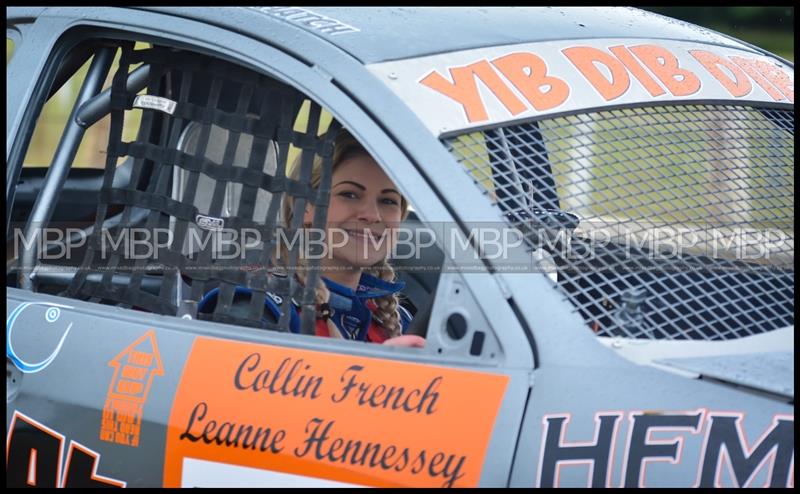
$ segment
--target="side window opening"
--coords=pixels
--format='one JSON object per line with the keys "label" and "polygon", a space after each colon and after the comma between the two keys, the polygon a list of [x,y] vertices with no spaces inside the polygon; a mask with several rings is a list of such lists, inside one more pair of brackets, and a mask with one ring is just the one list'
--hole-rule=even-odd
{"label": "side window opening", "polygon": [[[333,140],[341,126],[325,109],[295,89],[273,79],[219,59],[159,45],[105,40],[97,46],[116,43],[116,56],[101,93],[81,107],[98,106],[102,97],[107,98],[105,117],[95,119],[80,142],[83,149],[91,138],[102,142],[98,163],[77,152],[50,222],[43,230],[61,229],[61,238],[46,237],[37,247],[31,263],[19,256],[9,260],[10,279],[28,278],[30,290],[156,313],[288,332],[293,322],[291,303],[300,307],[301,333],[311,333],[315,317],[314,292],[272,263],[270,254],[276,247],[281,199],[289,194],[299,204],[327,204],[329,187],[309,188],[309,168],[314,157],[323,158],[323,182],[330,179]],[[410,287],[401,304],[413,316],[436,293],[439,273],[397,269],[398,277]],[[25,231],[25,183],[30,177],[23,175],[18,186],[14,232]],[[60,91],[84,77],[92,58],[88,58],[63,85]],[[283,314],[278,320],[271,319],[264,304],[268,292]],[[48,162],[52,157],[37,158],[29,148],[25,171],[43,170],[29,165]],[[208,293],[216,290],[216,300],[210,311],[197,310]],[[441,253],[432,248],[423,262],[441,265]],[[296,160],[302,169],[298,178],[288,177],[286,168]],[[313,260],[308,267],[308,281],[320,274]],[[284,232],[289,237],[302,226],[294,221]],[[76,98],[55,92],[50,101]],[[39,190],[30,188],[28,202],[34,202]],[[312,227],[320,228],[325,217],[316,217]],[[412,211],[407,224],[419,225]],[[255,236],[246,239],[241,236],[245,231]],[[229,235],[240,235],[237,245]],[[135,75],[145,69],[146,77]]]}
{"label": "side window opening", "polygon": [[[328,204],[330,187],[310,188],[310,166],[315,157],[323,160],[323,180],[330,180],[334,140],[341,126],[328,111],[301,92],[274,79],[226,61],[182,49],[141,42],[104,40],[96,46],[116,46],[115,60],[105,80],[102,92],[84,105],[93,111],[89,132],[100,125],[102,168],[82,167],[76,156],[46,231],[51,235],[36,245],[32,262],[12,257],[7,265],[11,287],[19,279],[21,287],[35,291],[160,314],[287,332],[299,327],[302,333],[312,334],[316,318],[315,292],[271,260],[281,233],[290,240],[303,225],[298,222],[283,226],[280,214],[283,198],[291,196],[301,210],[307,204]],[[477,306],[457,271],[449,273],[443,268],[447,261],[440,246],[421,237],[424,246],[413,256],[391,257],[397,281],[405,284],[398,304],[411,320],[410,333],[429,338],[433,353],[493,360],[502,351],[489,323],[458,307]],[[401,227],[424,237],[426,226],[411,209]],[[318,260],[306,266],[309,279],[320,276]],[[25,232],[27,218],[18,215],[12,231]],[[291,179],[287,170],[297,161],[302,173]],[[289,253],[289,265],[296,265],[299,243]],[[314,218],[311,228],[322,229],[325,217]],[[9,238],[9,245],[20,246],[23,239]],[[17,185],[24,198],[25,178]],[[455,302],[438,308],[434,301]]]}

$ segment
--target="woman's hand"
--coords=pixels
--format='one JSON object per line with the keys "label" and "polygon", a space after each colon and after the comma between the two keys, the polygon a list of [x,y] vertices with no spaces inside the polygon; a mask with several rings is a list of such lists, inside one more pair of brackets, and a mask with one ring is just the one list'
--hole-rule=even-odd
{"label": "woman's hand", "polygon": [[425,339],[417,335],[401,335],[387,340],[382,343],[385,345],[397,346],[401,347],[424,348],[425,344]]}

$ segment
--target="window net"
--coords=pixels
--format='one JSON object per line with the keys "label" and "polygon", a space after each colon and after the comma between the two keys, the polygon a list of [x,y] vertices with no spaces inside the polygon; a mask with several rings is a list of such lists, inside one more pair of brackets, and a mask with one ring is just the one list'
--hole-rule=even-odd
{"label": "window net", "polygon": [[[298,211],[311,203],[318,209],[312,227],[321,228],[327,210],[333,142],[339,127],[334,121],[326,131],[318,136],[321,108],[312,101],[305,133],[295,130],[295,120],[305,96],[284,83],[227,62],[193,53],[160,47],[134,51],[132,44],[125,44],[111,88],[111,124],[106,163],[93,232],[88,238],[86,254],[65,294],[71,297],[154,312],[287,331],[293,298],[301,308],[303,332],[312,332],[315,313],[314,289],[318,276],[318,260],[308,261],[305,287],[285,267],[296,266],[301,243],[292,242],[283,266],[274,263],[278,232],[280,203],[285,195],[293,197]],[[150,67],[146,91],[138,96],[125,88],[130,66],[140,62]],[[132,111],[143,112],[138,138],[130,143],[122,140],[123,119]],[[286,177],[290,144],[300,150],[298,180]],[[279,322],[265,318],[265,294],[269,291],[282,310]],[[213,311],[198,314],[197,305],[206,293],[219,289]],[[309,185],[314,156],[322,158],[322,184],[316,189]],[[134,160],[130,179],[116,180],[120,157]],[[122,236],[137,234],[151,237],[137,244],[148,252],[138,255],[129,250],[138,243]],[[282,233],[290,238],[301,226],[302,215],[297,215]],[[106,228],[109,217],[121,214],[118,228]],[[167,238],[156,238],[157,232],[167,231]]]}

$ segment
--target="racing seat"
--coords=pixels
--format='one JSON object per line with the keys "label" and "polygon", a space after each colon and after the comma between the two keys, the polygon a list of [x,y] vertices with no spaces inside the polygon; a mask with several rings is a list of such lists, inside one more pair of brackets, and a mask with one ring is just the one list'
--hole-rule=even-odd
{"label": "racing seat", "polygon": [[[204,156],[213,163],[219,164],[223,163],[226,144],[230,138],[230,131],[216,125],[211,125]],[[213,196],[215,184],[213,179],[201,174],[197,181],[194,204],[201,215],[210,215],[209,202],[204,199]],[[178,150],[194,155],[198,150],[202,127],[198,122],[190,122],[183,131],[177,145]],[[237,215],[243,187],[241,183],[231,182],[226,185],[222,210],[223,216],[233,216]],[[248,167],[253,141],[253,135],[242,132],[230,166],[244,168]],[[186,194],[190,178],[189,172],[179,167],[175,167],[173,176],[172,199],[180,202]],[[263,188],[256,191],[254,221],[265,222],[273,194]],[[275,142],[270,140],[267,144],[267,150],[262,169],[263,173],[274,176],[277,168],[277,148]],[[185,239],[181,254],[192,257],[196,255],[198,246],[190,241],[200,232],[197,224],[189,224],[189,234]],[[176,218],[172,217],[170,225],[174,228]]]}

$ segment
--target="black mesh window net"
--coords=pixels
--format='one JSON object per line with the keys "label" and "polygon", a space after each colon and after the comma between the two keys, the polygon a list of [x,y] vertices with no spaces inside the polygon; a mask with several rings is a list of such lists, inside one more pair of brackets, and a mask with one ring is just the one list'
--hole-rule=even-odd
{"label": "black mesh window net", "polygon": [[[300,210],[310,203],[317,207],[313,228],[322,227],[328,202],[333,141],[339,128],[335,120],[322,135],[318,131],[321,108],[311,101],[306,131],[295,131],[295,120],[306,96],[279,81],[227,62],[194,53],[159,47],[134,51],[132,44],[125,44],[111,90],[111,122],[107,158],[94,229],[88,240],[86,254],[64,295],[87,300],[153,312],[287,331],[293,300],[301,309],[303,333],[313,332],[314,296],[319,261],[308,261],[307,288],[300,286],[288,268],[297,264],[301,243],[290,244],[289,259],[274,263],[280,227],[280,201],[289,194]],[[150,67],[146,90],[137,95],[125,89],[130,66],[140,62]],[[138,137],[130,143],[122,140],[123,118],[131,110],[143,112]],[[290,144],[299,150],[301,171],[298,179],[287,178]],[[322,183],[317,189],[308,186],[314,157],[322,157]],[[130,180],[115,180],[120,157],[134,160]],[[280,320],[265,316],[265,297],[269,291],[282,310]],[[198,303],[212,290],[218,291],[212,309],[198,312]],[[301,216],[297,214],[294,223],[281,230],[285,238],[291,238],[300,227]],[[121,210],[122,216],[119,226],[107,229],[106,220]],[[136,252],[137,245],[147,252]]]}
{"label": "black mesh window net", "polygon": [[697,104],[626,108],[555,117],[442,139],[443,143],[514,228],[520,229],[531,252],[547,252],[555,266],[555,283],[597,335],[639,338],[729,340],[793,325],[794,297],[793,237],[794,223],[794,117],[792,109]]}

